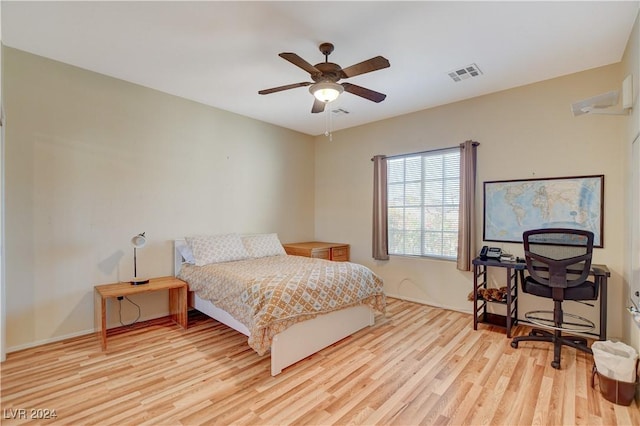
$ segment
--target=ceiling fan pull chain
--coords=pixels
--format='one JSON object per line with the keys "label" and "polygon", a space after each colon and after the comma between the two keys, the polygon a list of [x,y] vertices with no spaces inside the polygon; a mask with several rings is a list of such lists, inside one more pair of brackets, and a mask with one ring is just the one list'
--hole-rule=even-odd
{"label": "ceiling fan pull chain", "polygon": [[325,112],[326,116],[325,118],[326,124],[325,137],[329,137],[329,141],[332,141],[332,131],[331,133],[332,127],[332,121],[330,108],[325,108]]}
{"label": "ceiling fan pull chain", "polygon": [[328,108],[329,120],[329,140],[330,142],[333,140],[332,137],[332,115],[331,108]]}
{"label": "ceiling fan pull chain", "polygon": [[328,137],[329,135],[329,119],[327,113],[328,115],[328,111],[325,107],[325,134],[324,132],[325,137]]}

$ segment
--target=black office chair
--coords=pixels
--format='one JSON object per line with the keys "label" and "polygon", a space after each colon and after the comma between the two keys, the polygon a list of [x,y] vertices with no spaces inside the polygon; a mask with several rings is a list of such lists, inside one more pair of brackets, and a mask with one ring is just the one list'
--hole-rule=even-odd
{"label": "black office chair", "polygon": [[536,311],[525,314],[525,318],[536,325],[550,330],[533,329],[528,336],[518,336],[513,338],[511,345],[515,349],[521,341],[539,341],[552,342],[554,346],[554,359],[551,363],[553,368],[560,369],[561,346],[566,345],[587,353],[593,354],[586,341],[583,337],[563,335],[561,331],[578,332],[588,331],[595,329],[595,324],[587,319],[576,315],[564,313],[562,307],[563,301],[568,300],[582,301],[587,300],[596,300],[598,296],[598,284],[587,280],[591,266],[594,236],[592,232],[573,229],[551,228],[531,230],[523,233],[523,237],[528,276],[524,280],[524,272],[522,272],[521,288],[524,292],[538,296],[554,299],[554,311]]}

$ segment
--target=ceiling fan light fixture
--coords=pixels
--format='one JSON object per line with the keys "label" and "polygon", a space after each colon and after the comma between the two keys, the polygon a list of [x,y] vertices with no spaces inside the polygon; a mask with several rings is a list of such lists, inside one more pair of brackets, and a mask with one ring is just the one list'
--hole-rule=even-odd
{"label": "ceiling fan light fixture", "polygon": [[334,101],[344,90],[343,86],[337,83],[328,81],[326,82],[322,82],[316,83],[310,86],[309,90],[314,96],[318,100],[326,103]]}

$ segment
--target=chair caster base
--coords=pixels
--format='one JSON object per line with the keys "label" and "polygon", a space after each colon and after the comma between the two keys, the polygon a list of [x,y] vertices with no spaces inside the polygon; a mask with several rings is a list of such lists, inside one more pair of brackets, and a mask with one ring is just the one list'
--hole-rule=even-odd
{"label": "chair caster base", "polygon": [[515,349],[519,348],[518,347],[518,342],[516,341],[512,341],[511,343],[511,347]]}
{"label": "chair caster base", "polygon": [[538,329],[532,329],[532,330],[529,334],[529,336],[537,336],[541,337],[546,336],[553,336],[553,334],[547,331]]}
{"label": "chair caster base", "polygon": [[552,361],[551,364],[551,366],[555,369],[560,369],[560,362]]}

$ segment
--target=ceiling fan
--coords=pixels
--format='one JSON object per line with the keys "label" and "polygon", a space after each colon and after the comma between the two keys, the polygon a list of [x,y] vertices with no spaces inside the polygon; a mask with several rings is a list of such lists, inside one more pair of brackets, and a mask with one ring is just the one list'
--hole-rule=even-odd
{"label": "ceiling fan", "polygon": [[318,47],[325,58],[325,62],[312,65],[296,54],[288,52],[280,53],[279,56],[308,72],[313,82],[302,82],[261,90],[257,93],[264,95],[299,87],[310,86],[309,90],[315,98],[311,113],[318,113],[324,111],[326,103],[333,101],[344,91],[348,92],[377,103],[385,99],[386,95],[348,82],[338,83],[339,80],[390,67],[389,61],[381,55],[343,69],[338,65],[328,61],[328,57],[334,49],[333,43],[323,43]]}

